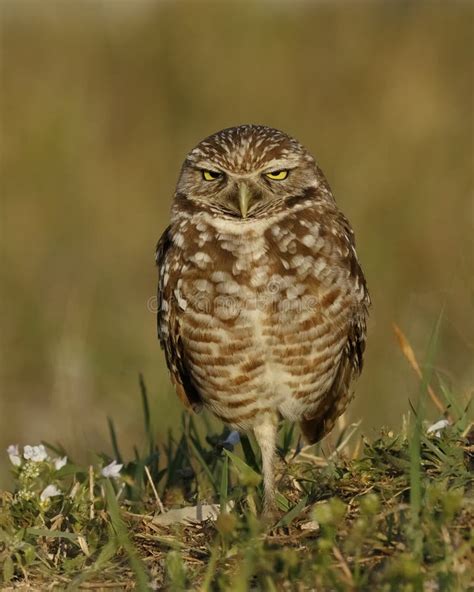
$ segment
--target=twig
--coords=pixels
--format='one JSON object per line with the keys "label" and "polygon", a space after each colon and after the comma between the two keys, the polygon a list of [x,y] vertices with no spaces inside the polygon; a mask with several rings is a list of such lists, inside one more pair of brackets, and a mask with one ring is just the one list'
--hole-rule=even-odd
{"label": "twig", "polygon": [[352,437],[359,427],[361,423],[361,419],[358,422],[351,424],[347,430],[347,432],[344,436],[342,440],[337,446],[333,452],[329,455],[329,459],[334,458],[346,445]]}
{"label": "twig", "polygon": [[295,457],[296,462],[300,462],[302,460],[307,460],[312,462],[315,466],[324,467],[328,466],[328,461],[321,457],[305,452],[303,448]]}
{"label": "twig", "polygon": [[350,586],[352,587],[354,586],[354,582],[352,573],[345,559],[339,549],[335,544],[333,547],[333,553],[336,558],[340,563],[341,568],[345,575],[347,579]]}
{"label": "twig", "polygon": [[[396,323],[392,323],[393,330],[398,341],[402,352],[416,373],[420,380],[423,380],[423,375],[413,350],[406,337]],[[430,385],[427,383],[427,391],[434,404],[443,415],[447,414],[449,418],[450,416],[445,407]]]}
{"label": "twig", "polygon": [[121,588],[125,589],[131,584],[128,580],[123,582],[96,582],[98,583],[90,582],[82,582],[80,587],[84,589],[92,589],[113,588],[117,589]]}
{"label": "twig", "polygon": [[90,508],[89,515],[91,520],[93,520],[95,516],[94,499],[94,474],[93,467],[91,464],[89,467],[89,492]]}
{"label": "twig", "polygon": [[165,509],[158,493],[149,470],[147,466],[145,465],[144,469],[154,494],[157,503],[160,511],[161,513],[165,513]]}
{"label": "twig", "polygon": [[351,460],[354,460],[358,458],[361,450],[363,441],[362,437],[359,437],[359,439],[357,441],[355,448],[351,457]]}

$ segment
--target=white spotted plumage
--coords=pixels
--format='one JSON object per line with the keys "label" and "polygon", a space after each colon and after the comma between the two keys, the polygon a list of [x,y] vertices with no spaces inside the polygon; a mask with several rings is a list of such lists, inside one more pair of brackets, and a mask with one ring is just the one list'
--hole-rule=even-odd
{"label": "white spotted plumage", "polygon": [[[224,131],[208,138],[189,154],[183,167],[173,205],[171,224],[158,244],[157,259],[160,268],[158,330],[172,378],[180,398],[197,409],[204,405],[225,421],[241,429],[254,430],[263,452],[266,504],[273,505],[270,449],[274,450],[275,425],[279,416],[300,422],[304,435],[313,442],[328,432],[351,398],[350,382],[360,372],[365,340],[365,321],[369,299],[364,278],[355,253],[352,229],[335,204],[326,180],[310,155],[297,141],[280,132],[261,126],[242,126]],[[288,181],[271,183],[263,173],[273,166],[289,170]],[[243,184],[252,198],[248,212],[240,210],[239,193]],[[218,180],[211,185],[202,179],[201,170],[206,166],[219,173]]]}

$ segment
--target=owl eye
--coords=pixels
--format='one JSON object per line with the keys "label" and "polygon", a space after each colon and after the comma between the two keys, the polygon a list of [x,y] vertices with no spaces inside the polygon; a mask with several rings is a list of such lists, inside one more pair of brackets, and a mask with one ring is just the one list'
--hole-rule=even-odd
{"label": "owl eye", "polygon": [[205,181],[211,181],[216,180],[222,178],[223,174],[224,173],[208,170],[202,170],[202,175]]}
{"label": "owl eye", "polygon": [[287,170],[281,170],[277,171],[273,171],[266,173],[265,174],[266,177],[272,180],[283,180],[287,178],[289,171]]}

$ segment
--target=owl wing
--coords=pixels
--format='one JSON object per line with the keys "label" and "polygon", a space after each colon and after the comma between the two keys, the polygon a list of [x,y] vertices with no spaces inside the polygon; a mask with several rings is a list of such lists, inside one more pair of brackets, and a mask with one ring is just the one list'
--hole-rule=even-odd
{"label": "owl wing", "polygon": [[159,273],[157,303],[157,323],[158,337],[165,356],[171,379],[174,385],[179,398],[187,407],[191,406],[195,412],[202,408],[202,400],[195,386],[192,381],[191,376],[187,368],[180,331],[179,317],[180,311],[172,286],[176,284],[170,276],[174,273],[178,273],[181,267],[179,259],[180,255],[173,246],[171,239],[171,230],[169,226],[164,232],[157,244],[155,257]]}
{"label": "owl wing", "polygon": [[342,414],[353,397],[350,386],[354,378],[360,374],[362,363],[362,356],[365,340],[358,326],[355,322],[351,328],[351,333],[341,358],[333,383],[322,399],[323,403],[317,410],[316,415],[303,418],[300,423],[301,429],[307,441],[311,444],[318,442],[332,430],[338,417]]}
{"label": "owl wing", "polygon": [[337,419],[344,411],[354,395],[350,389],[351,383],[360,373],[362,369],[366,334],[366,320],[370,299],[364,275],[361,268],[356,255],[354,233],[348,221],[342,214],[338,213],[338,226],[341,231],[337,236],[341,244],[340,252],[345,253],[341,262],[343,267],[349,270],[349,277],[355,287],[355,292],[358,296],[356,305],[352,311],[349,323],[348,337],[333,381],[327,393],[322,398],[322,405],[318,407],[316,414],[305,418],[301,421],[300,426],[305,437],[311,444],[316,443],[332,430]]}

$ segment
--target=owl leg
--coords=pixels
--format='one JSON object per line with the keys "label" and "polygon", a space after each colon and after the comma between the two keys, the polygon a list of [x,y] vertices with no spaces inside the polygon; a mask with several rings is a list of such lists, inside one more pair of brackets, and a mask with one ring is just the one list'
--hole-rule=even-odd
{"label": "owl leg", "polygon": [[277,432],[277,423],[276,416],[268,414],[253,428],[255,437],[260,448],[262,456],[262,463],[264,486],[264,501],[263,510],[264,514],[270,514],[275,508],[274,466]]}

